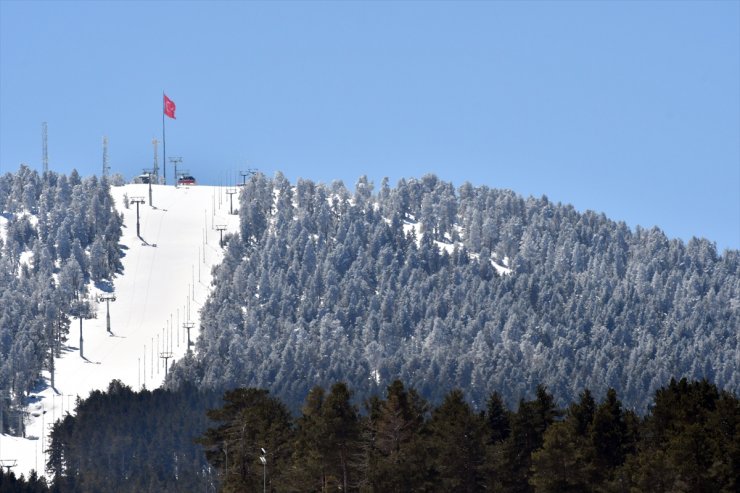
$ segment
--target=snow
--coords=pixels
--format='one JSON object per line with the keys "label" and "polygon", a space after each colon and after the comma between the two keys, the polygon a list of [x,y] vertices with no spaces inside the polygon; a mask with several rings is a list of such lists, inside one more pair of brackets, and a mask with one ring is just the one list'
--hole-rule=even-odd
{"label": "snow", "polygon": [[0,215],[0,240],[5,241],[7,237],[7,233],[8,219],[1,214]]}
{"label": "snow", "polygon": [[[512,274],[513,270],[497,263],[492,259],[491,258],[491,263],[492,265],[499,275],[508,275]],[[508,257],[505,259],[508,260]]]}
{"label": "snow", "polygon": [[372,377],[371,377],[376,383],[376,384],[380,385],[381,380],[381,376],[379,371],[378,369],[374,369],[372,373]]}
{"label": "snow", "polygon": [[[161,385],[165,376],[164,361],[157,354],[169,350],[173,356],[169,363],[184,356],[187,348],[187,333],[182,324],[189,320],[195,323],[190,340],[195,341],[199,333],[198,312],[210,292],[211,267],[221,262],[223,255],[215,225],[227,225],[226,233],[238,230],[238,215],[229,215],[229,198],[225,195],[226,187],[179,187],[152,185],[154,207],[148,206],[148,201],[140,205],[141,240],[136,236],[136,205],[132,203],[128,210],[123,207],[123,196],[148,198],[148,185],[133,184],[111,189],[117,210],[124,215],[122,243],[124,247],[123,272],[114,281],[116,301],[110,303],[111,336],[106,330],[106,302],[98,303],[97,319],[83,320],[84,360],[79,353],[79,319],[72,319],[67,345],[61,357],[55,359],[55,391],[49,386],[50,374],[44,371],[45,387],[31,395],[26,424],[26,439],[0,435],[0,460],[14,459],[19,463],[13,470],[17,475],[29,473],[33,468],[43,474],[45,459],[43,450],[48,444],[47,436],[52,422],[73,410],[76,397],[86,398],[93,389],[106,390],[111,379],[118,379],[135,390],[147,386],[150,390]],[[104,292],[91,286],[91,294],[98,295]]]}
{"label": "snow", "polygon": [[421,236],[420,232],[422,228],[420,222],[413,223],[405,220],[402,226],[404,235],[408,235],[411,231],[416,235],[416,239],[417,247],[421,245]]}
{"label": "snow", "polygon": [[32,251],[28,250],[23,252],[20,255],[19,261],[21,265],[25,265],[29,267],[32,267],[33,263],[33,258],[34,256]]}

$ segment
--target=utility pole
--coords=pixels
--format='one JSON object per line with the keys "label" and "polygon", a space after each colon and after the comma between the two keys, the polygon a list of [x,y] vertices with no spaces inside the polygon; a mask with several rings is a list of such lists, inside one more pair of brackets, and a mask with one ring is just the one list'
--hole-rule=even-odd
{"label": "utility pole", "polygon": [[50,348],[50,374],[51,386],[54,391],[55,389],[55,382],[54,359],[54,342],[53,328],[52,330],[52,334]]}
{"label": "utility pole", "polygon": [[80,353],[80,357],[84,359],[83,342],[83,316],[84,302],[81,300],[77,300],[76,306],[77,308],[77,314],[79,319],[80,329],[80,345],[79,349]]}
{"label": "utility pole", "polygon": [[145,202],[143,197],[132,197],[130,200],[131,203],[135,203],[137,208],[137,236],[141,238],[140,231],[140,222],[139,209],[139,205],[144,203]]}
{"label": "utility pole", "polygon": [[220,241],[219,243],[222,248],[223,246],[223,231],[227,230],[226,229],[226,225],[216,225],[216,230],[220,232]]}
{"label": "utility pole", "polygon": [[261,450],[262,455],[260,455],[260,460],[263,466],[263,493],[266,493],[266,467],[267,461],[266,457],[267,453],[265,449],[261,447],[260,451]]}
{"label": "utility pole", "polygon": [[230,214],[233,214],[233,195],[237,193],[237,190],[234,188],[228,188],[227,187],[226,192],[230,197]]}
{"label": "utility pole", "polygon": [[191,347],[192,345],[190,336],[190,332],[192,328],[196,325],[192,322],[184,322],[183,325],[183,329],[184,327],[187,331],[187,352],[191,354]]}
{"label": "utility pole", "polygon": [[110,320],[109,304],[111,301],[115,302],[117,297],[113,294],[103,294],[98,296],[98,302],[106,301],[106,313],[107,331],[112,335]]}

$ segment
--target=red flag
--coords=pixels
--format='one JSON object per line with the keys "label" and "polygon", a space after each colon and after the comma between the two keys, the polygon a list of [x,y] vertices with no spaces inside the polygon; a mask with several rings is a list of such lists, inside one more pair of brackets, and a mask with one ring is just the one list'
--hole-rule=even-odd
{"label": "red flag", "polygon": [[165,115],[173,119],[176,119],[175,114],[176,106],[174,102],[165,95],[164,96],[164,111]]}

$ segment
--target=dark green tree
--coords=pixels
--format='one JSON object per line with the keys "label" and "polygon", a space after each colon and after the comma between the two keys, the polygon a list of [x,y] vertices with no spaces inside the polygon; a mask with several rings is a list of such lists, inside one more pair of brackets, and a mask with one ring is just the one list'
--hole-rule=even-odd
{"label": "dark green tree", "polygon": [[510,435],[510,413],[504,404],[502,396],[497,392],[493,392],[490,396],[487,402],[486,415],[486,420],[489,436],[488,443],[491,445],[505,440]]}
{"label": "dark green tree", "polygon": [[400,492],[409,491],[416,485],[422,484],[426,468],[426,455],[424,446],[420,438],[420,432],[425,420],[427,405],[413,389],[406,390],[402,382],[396,380],[387,387],[386,399],[382,401],[378,399],[371,402],[369,406],[370,412],[364,423],[363,444],[363,467],[366,483],[374,491]]}
{"label": "dark green tree", "polygon": [[532,488],[529,483],[529,479],[531,472],[531,454],[542,446],[545,432],[561,413],[556,406],[552,395],[548,393],[545,386],[539,385],[536,391],[536,398],[531,401],[520,401],[519,408],[511,417],[511,434],[503,444],[500,453],[497,457],[494,465],[497,478],[495,488],[508,492],[530,492]]}
{"label": "dark green tree", "polygon": [[323,403],[321,417],[326,431],[326,441],[332,445],[327,452],[328,466],[327,482],[333,483],[344,491],[348,491],[351,485],[357,483],[359,478],[354,477],[355,470],[354,459],[360,448],[360,426],[358,410],[351,402],[352,393],[343,381],[332,385],[330,393],[326,397]]}
{"label": "dark green tree", "polygon": [[545,431],[543,446],[532,454],[532,473],[529,482],[537,493],[555,493],[564,492],[576,493],[593,491],[594,485],[592,481],[590,458],[588,453],[586,440],[577,433],[574,420],[568,420],[555,423]]}
{"label": "dark green tree", "polygon": [[447,394],[442,404],[432,411],[432,415],[428,425],[428,438],[429,450],[432,460],[435,482],[441,491],[453,491],[470,492],[482,490],[484,483],[483,467],[485,460],[485,423],[483,415],[474,412],[464,399],[462,391],[456,389]]}
{"label": "dark green tree", "polygon": [[301,416],[296,421],[296,426],[288,485],[291,491],[302,492],[323,491],[327,482],[328,456],[331,445],[326,438],[326,428],[322,416],[322,411],[325,393],[323,388],[316,386],[311,389],[306,397]]}
{"label": "dark green tree", "polygon": [[[226,392],[224,396],[224,407],[208,411],[208,418],[221,424],[214,428],[209,428],[199,440],[205,449],[207,461],[221,473],[222,492],[256,491],[262,487],[265,470],[259,456],[265,456],[267,461],[268,483],[270,491],[283,489],[290,452],[289,445],[292,434],[291,417],[285,406],[277,399],[270,396],[267,390],[241,388]],[[267,454],[262,453],[263,448]]]}
{"label": "dark green tree", "polygon": [[616,391],[610,388],[603,403],[599,405],[594,414],[590,430],[590,438],[596,454],[596,466],[605,473],[623,464],[628,445],[627,426],[625,422],[620,402],[617,397]]}

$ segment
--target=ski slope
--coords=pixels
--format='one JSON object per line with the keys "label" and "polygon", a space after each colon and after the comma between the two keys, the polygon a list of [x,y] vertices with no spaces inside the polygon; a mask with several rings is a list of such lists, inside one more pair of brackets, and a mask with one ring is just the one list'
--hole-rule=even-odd
{"label": "ski slope", "polygon": [[[43,451],[48,444],[47,436],[53,421],[74,410],[75,399],[87,397],[92,390],[105,390],[112,379],[117,379],[134,389],[159,387],[165,378],[165,361],[160,355],[171,352],[168,365],[184,356],[187,349],[187,333],[182,323],[192,322],[191,341],[195,342],[199,332],[199,310],[210,292],[211,270],[223,257],[217,226],[225,227],[224,233],[238,231],[238,215],[229,214],[230,200],[225,187],[194,186],[176,188],[172,186],[152,185],[153,206],[149,207],[149,185],[133,184],[111,188],[116,208],[124,217],[122,244],[125,255],[122,259],[123,273],[114,279],[113,294],[91,286],[91,295],[114,294],[117,300],[110,303],[110,335],[106,329],[106,302],[97,303],[97,318],[82,321],[84,359],[80,354],[80,322],[72,318],[69,337],[61,357],[55,359],[55,389],[51,388],[49,371],[43,374],[45,385],[30,397],[25,439],[0,435],[0,461],[16,461],[15,475],[28,474],[33,468],[43,474],[46,460]],[[137,237],[137,206],[132,202],[127,210],[124,206],[124,193],[131,199],[139,197],[145,201],[139,208],[141,238]]]}

